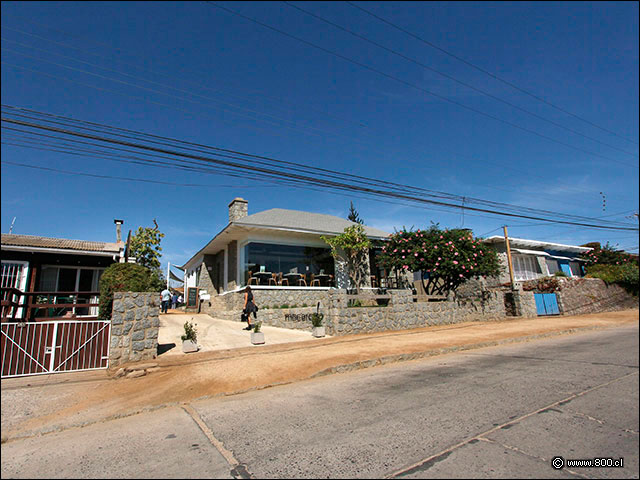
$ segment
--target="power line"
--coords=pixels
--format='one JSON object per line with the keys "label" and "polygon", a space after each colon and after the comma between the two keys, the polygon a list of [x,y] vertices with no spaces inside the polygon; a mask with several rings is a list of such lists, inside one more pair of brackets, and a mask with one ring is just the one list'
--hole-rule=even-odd
{"label": "power line", "polygon": [[[592,221],[593,217],[587,217],[563,214],[546,210],[534,209],[507,204],[466,197],[400,184],[335,171],[282,160],[225,149],[153,135],[137,131],[108,126],[92,122],[88,122],[26,109],[3,105],[3,108],[12,110],[9,114],[23,118],[37,119],[31,116],[15,113],[13,111],[24,111],[47,117],[52,117],[67,122],[81,123],[117,131],[124,131],[133,135],[120,135],[126,138],[139,140],[140,136],[166,140],[174,143],[162,142],[145,138],[145,141],[165,146],[177,147],[201,153],[210,153],[206,150],[212,150],[218,152],[226,152],[222,157],[246,161],[248,160],[239,156],[249,157],[259,164],[271,166],[275,165],[281,168],[281,164],[292,165],[294,170],[305,172],[315,172],[333,178],[341,179],[349,178],[366,185],[382,186],[386,188],[393,187],[400,187],[397,191],[404,192],[408,189],[425,194],[430,197],[452,199],[461,201],[463,199],[489,206],[520,210],[524,212],[539,214],[547,214],[572,219]],[[103,131],[80,126],[75,127],[81,129],[99,133]],[[45,121],[55,124],[68,126],[68,124],[50,120]],[[625,226],[630,224],[621,222],[609,222]],[[201,148],[183,147],[184,144],[197,146]]]}
{"label": "power line", "polygon": [[[101,66],[65,55],[2,38],[2,40],[17,44],[32,49],[59,56],[91,66],[116,73],[139,80],[205,99],[211,101],[216,102],[276,120],[285,123],[281,124],[268,120],[251,116],[217,106],[215,107],[231,114],[265,122],[276,126],[295,129],[303,131],[308,130],[316,130],[315,135],[333,135],[341,137],[345,137],[353,140],[353,137],[310,126],[301,126],[290,120],[281,118],[210,97],[199,94],[158,82],[133,75],[113,69]],[[89,71],[49,60],[40,58],[4,47],[1,49],[18,55],[54,65],[60,67],[111,81],[158,94],[177,99],[198,105],[202,104],[186,97],[169,94],[156,89],[146,87]]]}
{"label": "power line", "polygon": [[[226,160],[170,150],[141,144],[74,131],[3,117],[2,120],[9,123],[42,130],[50,131],[66,135],[82,137],[102,142],[121,145],[171,155],[209,162],[242,170],[250,169],[252,172],[275,175],[300,182],[315,185],[323,185],[329,188],[335,188],[343,190],[366,192],[382,196],[418,202],[455,208],[460,208],[459,205],[397,193],[392,191],[382,190],[356,185],[347,184],[326,179],[316,178],[284,171],[280,171],[253,165],[249,166]],[[636,227],[612,227],[565,220],[557,220],[481,208],[466,206],[465,208],[469,210],[512,217],[533,219],[553,223],[562,223],[605,229],[638,231]]]}
{"label": "power line", "polygon": [[639,155],[627,151],[594,138],[523,108],[488,92],[456,78],[427,65],[415,59],[383,45],[364,36],[350,30],[321,16],[302,8],[287,1],[282,1],[287,5],[323,22],[328,24],[355,37],[363,40],[399,57],[411,62],[427,70],[435,73],[486,96],[523,112],[538,119],[600,144],[629,155],[637,157]]}
{"label": "power line", "polygon": [[[300,107],[314,111],[329,118],[352,124],[362,128],[367,128],[367,125],[362,121],[358,120],[356,121],[337,116],[307,104],[302,105],[292,101],[271,96],[260,91],[254,90],[253,93],[255,93],[260,97],[277,103]],[[67,43],[54,41],[49,38],[7,26],[1,28],[12,30],[19,33],[43,40],[47,42],[59,45],[83,52],[93,56],[108,59],[105,55],[101,55],[93,51],[81,48]],[[157,75],[163,76],[167,78],[172,78],[170,75],[144,66],[139,63],[138,64],[119,60],[122,64]],[[206,90],[219,93],[221,89],[214,89],[181,77],[182,82],[193,85]],[[247,100],[252,98],[245,95],[239,95],[235,93],[226,92],[226,94]],[[108,46],[110,50],[114,50],[112,45],[105,44],[89,40],[92,44]],[[186,71],[186,73],[195,77],[201,75],[192,71]],[[67,33],[62,31],[40,23],[40,24],[66,35]],[[87,37],[79,37],[83,38],[83,42],[87,42]],[[40,22],[35,22],[31,21],[31,23],[37,24]],[[116,48],[115,51],[120,52]]]}
{"label": "power line", "polygon": [[549,101],[514,84],[482,68],[477,65],[466,60],[399,26],[350,1],[346,1],[346,3],[362,11],[384,23],[451,57],[456,59],[465,64],[489,76],[494,79],[515,89],[522,93],[531,97],[551,107],[586,123],[601,130],[634,144],[638,145],[638,142],[634,141],[596,124],[565,109],[562,108]]}
{"label": "power line", "polygon": [[217,8],[221,9],[293,39],[353,64],[405,85],[423,92],[447,102],[491,119],[537,136],[572,149],[585,153],[591,156],[602,158],[610,161],[616,163],[634,168],[639,168],[638,166],[619,161],[591,151],[569,144],[515,123],[496,116],[438,94],[407,81],[401,79],[395,76],[341,54],[320,46],[255,19],[247,16],[236,11],[212,2],[205,2]]}
{"label": "power line", "polygon": [[[140,99],[140,100],[172,109],[183,111],[189,113],[195,113],[199,115],[210,116],[204,113],[182,108],[177,106],[161,103],[147,98],[129,94],[109,89],[98,87],[67,78],[47,73],[10,63],[3,60],[1,63],[42,75],[66,81],[80,85],[97,90],[110,92],[130,98]],[[503,168],[511,169],[517,171],[539,178],[544,178],[523,170],[515,169],[512,167],[500,165]],[[568,186],[567,189],[579,192],[585,192],[585,189],[576,189]],[[492,186],[487,187],[496,190],[505,190]],[[258,127],[251,127],[254,129],[261,129]]]}
{"label": "power line", "polygon": [[[178,166],[171,166],[157,165],[153,162],[145,159],[144,162],[151,162],[151,164],[133,161],[119,160],[110,157],[125,158],[136,158],[136,157],[112,155],[105,156],[90,154],[77,153],[79,149],[65,150],[53,149],[38,147],[34,147],[33,144],[47,144],[42,142],[27,142],[27,144],[16,144],[8,142],[1,142],[4,144],[60,153],[74,155],[78,155],[90,158],[101,158],[112,161],[144,165],[165,168],[177,168],[204,173],[211,173],[215,175],[222,175],[243,178],[247,176],[227,173],[218,173],[216,168],[211,168],[206,170],[189,168]],[[307,185],[303,187],[284,181],[280,181],[260,177],[252,179],[255,181],[272,183],[277,184],[273,186],[283,185],[294,188],[317,191],[322,193],[336,195],[349,198],[360,198],[376,202],[428,210],[452,213],[448,211],[432,207],[425,207],[404,202],[397,202],[373,198],[367,193],[360,195],[352,193],[347,194],[335,192]],[[482,218],[493,218],[492,216],[467,213],[467,216]],[[97,175],[85,174],[81,174],[77,172],[70,172],[79,174],[77,175],[101,177]],[[244,188],[247,186],[237,185],[232,188]],[[14,164],[13,162],[4,162]],[[66,171],[61,173],[70,173]]]}

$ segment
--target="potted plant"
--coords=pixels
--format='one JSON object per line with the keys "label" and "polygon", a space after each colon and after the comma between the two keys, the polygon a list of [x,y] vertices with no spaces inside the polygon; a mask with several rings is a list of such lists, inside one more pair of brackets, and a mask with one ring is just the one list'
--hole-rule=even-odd
{"label": "potted plant", "polygon": [[186,353],[194,352],[198,351],[197,338],[197,333],[196,324],[187,321],[184,323],[184,327],[185,333],[181,337],[183,343],[182,348],[183,352]]}
{"label": "potted plant", "polygon": [[312,327],[312,335],[315,337],[325,337],[325,328],[322,324],[324,316],[324,314],[320,313],[313,313],[311,317]]}
{"label": "potted plant", "polygon": [[252,344],[256,345],[257,344],[264,344],[265,342],[264,333],[260,331],[262,322],[257,322],[254,326],[253,332],[251,334],[251,340]]}

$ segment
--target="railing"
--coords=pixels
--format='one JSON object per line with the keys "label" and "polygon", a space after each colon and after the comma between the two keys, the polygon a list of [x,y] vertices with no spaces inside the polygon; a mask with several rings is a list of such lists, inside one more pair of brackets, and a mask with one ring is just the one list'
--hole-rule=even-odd
{"label": "railing", "polygon": [[1,304],[1,322],[14,321],[33,321],[80,317],[87,319],[97,318],[99,305],[99,292],[95,291],[81,292],[76,291],[70,292],[43,291],[37,292],[23,292],[14,288],[0,288]]}

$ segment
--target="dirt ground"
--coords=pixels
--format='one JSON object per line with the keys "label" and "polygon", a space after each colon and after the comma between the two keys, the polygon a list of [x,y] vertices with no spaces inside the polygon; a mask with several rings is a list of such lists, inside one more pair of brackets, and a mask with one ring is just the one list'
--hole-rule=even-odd
{"label": "dirt ground", "polygon": [[300,342],[160,357],[156,360],[159,367],[144,376],[136,378],[113,378],[115,371],[104,371],[19,378],[2,380],[2,441],[106,420],[217,395],[229,395],[312,378],[316,376],[374,366],[392,362],[417,359],[428,356],[516,341],[530,341],[554,335],[568,334],[588,330],[638,324],[638,309],[577,316],[541,317],[529,319],[514,319],[492,322],[475,322],[392,332],[327,338],[312,342]]}

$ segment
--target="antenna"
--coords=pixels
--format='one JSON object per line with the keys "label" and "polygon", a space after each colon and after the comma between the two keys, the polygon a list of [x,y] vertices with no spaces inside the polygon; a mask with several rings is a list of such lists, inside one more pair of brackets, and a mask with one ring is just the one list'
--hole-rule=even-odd
{"label": "antenna", "polygon": [[12,232],[13,227],[16,219],[16,217],[14,216],[9,230],[9,234],[13,233]]}

